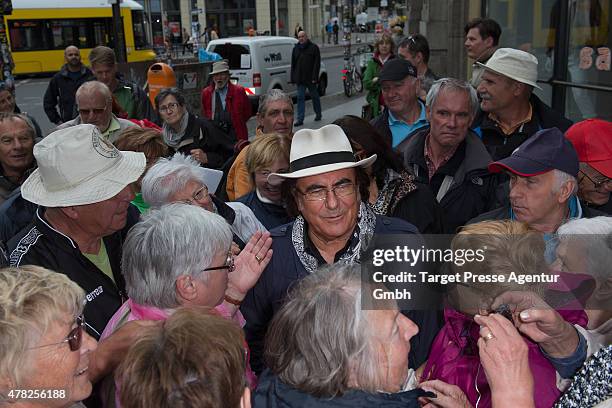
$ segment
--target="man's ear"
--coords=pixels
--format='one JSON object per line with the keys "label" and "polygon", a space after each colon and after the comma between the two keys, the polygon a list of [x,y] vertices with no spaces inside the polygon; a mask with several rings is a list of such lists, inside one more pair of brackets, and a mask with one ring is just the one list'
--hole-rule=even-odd
{"label": "man's ear", "polygon": [[431,122],[431,110],[429,106],[427,106],[425,107],[426,113],[426,117],[428,122]]}
{"label": "man's ear", "polygon": [[65,216],[72,220],[75,220],[79,218],[79,213],[78,209],[74,206],[69,206],[71,207],[62,207],[58,209],[62,212]]}
{"label": "man's ear", "polygon": [[558,202],[560,203],[564,203],[568,201],[572,194],[575,188],[574,187],[576,186],[575,181],[571,180],[569,180],[564,183],[561,186],[558,193],[559,194],[558,198]]}
{"label": "man's ear", "polygon": [[195,285],[191,276],[187,275],[180,275],[177,279],[175,283],[176,291],[178,298],[183,299],[186,301],[191,301],[196,297],[197,293],[197,289]]}
{"label": "man's ear", "polygon": [[489,37],[485,38],[483,42],[486,44],[487,48],[492,48],[493,46],[493,37],[491,36],[487,36]]}

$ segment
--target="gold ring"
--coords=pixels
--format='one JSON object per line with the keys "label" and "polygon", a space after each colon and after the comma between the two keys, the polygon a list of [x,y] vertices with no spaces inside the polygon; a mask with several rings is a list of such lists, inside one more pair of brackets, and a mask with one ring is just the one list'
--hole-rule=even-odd
{"label": "gold ring", "polygon": [[483,337],[485,341],[487,341],[495,338],[495,336],[490,332],[489,332],[484,336]]}
{"label": "gold ring", "polygon": [[255,258],[260,265],[263,259],[261,258],[257,255],[255,255]]}

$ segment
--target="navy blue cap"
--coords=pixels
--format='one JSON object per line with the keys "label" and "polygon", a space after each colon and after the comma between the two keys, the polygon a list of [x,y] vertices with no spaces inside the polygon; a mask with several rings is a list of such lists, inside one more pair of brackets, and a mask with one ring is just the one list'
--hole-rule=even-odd
{"label": "navy blue cap", "polygon": [[510,156],[499,161],[490,163],[488,167],[490,172],[495,173],[506,170],[523,177],[529,177],[545,173],[554,169],[560,170],[577,178],[579,170],[578,155],[572,144],[565,138],[563,133],[557,128],[551,128],[549,129],[543,129],[537,132],[514,150]]}
{"label": "navy blue cap", "polygon": [[384,64],[382,69],[378,77],[378,81],[384,81],[388,80],[395,81],[400,81],[409,76],[417,77],[417,71],[415,67],[408,61],[400,58],[394,58],[389,60]]}

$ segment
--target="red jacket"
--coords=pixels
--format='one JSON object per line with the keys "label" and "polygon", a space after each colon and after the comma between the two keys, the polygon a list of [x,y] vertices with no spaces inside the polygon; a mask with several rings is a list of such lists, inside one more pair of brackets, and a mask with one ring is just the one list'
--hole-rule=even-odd
{"label": "red jacket", "polygon": [[[226,97],[226,108],[230,114],[232,123],[238,140],[248,140],[248,133],[246,123],[252,115],[252,110],[250,102],[243,87],[239,85],[234,85],[228,82],[228,91]],[[212,119],[212,97],[215,87],[214,82],[203,90],[201,95],[202,109],[202,114],[204,118]]]}

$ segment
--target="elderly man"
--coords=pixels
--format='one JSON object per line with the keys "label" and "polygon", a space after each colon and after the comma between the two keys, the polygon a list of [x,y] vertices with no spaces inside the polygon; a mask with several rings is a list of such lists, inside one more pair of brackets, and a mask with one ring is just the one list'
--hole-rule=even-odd
{"label": "elderly man", "polygon": [[482,137],[484,143],[494,160],[500,160],[507,157],[526,140],[539,130],[556,127],[565,132],[573,123],[544,104],[533,92],[533,87],[541,89],[536,83],[538,74],[537,69],[538,62],[535,56],[526,52],[510,48],[499,48],[485,64],[477,62],[484,70],[480,83],[477,89],[482,100],[481,105],[482,112],[472,126]]}
{"label": "elderly man", "polygon": [[[44,96],[44,109],[46,114],[51,122],[57,125],[72,120],[77,114],[75,102],[75,95],[77,90],[83,83],[92,79],[93,74],[89,68],[82,64],[80,52],[76,46],[69,46],[65,49],[64,56],[66,62],[50,81]],[[57,108],[59,106],[59,114]]]}
{"label": "elderly man", "polygon": [[467,23],[464,28],[465,41],[464,45],[469,59],[474,60],[472,67],[472,76],[471,83],[475,88],[479,85],[483,70],[476,62],[486,63],[496,50],[498,45],[501,34],[501,28],[495,20],[487,18],[475,18]]}
{"label": "elderly man", "polygon": [[370,122],[389,142],[396,151],[403,152],[405,148],[405,144],[416,131],[428,125],[425,106],[417,97],[420,90],[420,82],[416,68],[408,60],[398,59],[393,59],[384,64],[377,81],[381,82],[381,89],[385,102],[386,107],[385,111]]}
{"label": "elderly man", "polygon": [[612,191],[612,122],[596,119],[588,119],[571,126],[565,134],[577,151],[579,162],[578,195],[582,205],[594,208],[612,216],[612,203],[609,198]]}
{"label": "elderly man", "polygon": [[121,231],[128,221],[128,206],[134,195],[130,185],[137,180],[145,169],[146,161],[143,153],[119,151],[102,137],[97,127],[90,125],[78,125],[53,132],[34,147],[34,155],[39,166],[23,184],[21,189],[24,200],[40,205],[30,225],[8,242],[10,266],[37,265],[65,274],[85,290],[88,302],[85,308],[85,318],[89,334],[98,339],[109,319],[126,298],[124,288],[124,280],[120,270],[123,241]]}
{"label": "elderly man", "polygon": [[402,58],[409,61],[417,70],[418,78],[420,79],[421,89],[418,95],[420,99],[425,100],[427,93],[435,80],[440,78],[429,68],[428,64],[430,56],[430,50],[427,38],[423,35],[417,33],[403,39],[398,46],[398,55]]}
{"label": "elderly man", "polygon": [[[246,336],[252,351],[252,367],[256,372],[262,370],[263,339],[269,323],[281,304],[289,288],[297,281],[324,265],[336,263],[359,263],[363,254],[375,234],[413,234],[417,232],[414,226],[398,219],[376,215],[367,204],[369,193],[360,187],[369,183],[363,168],[372,164],[377,159],[375,155],[359,161],[355,159],[349,140],[338,125],[328,125],[316,130],[305,129],[296,132],[292,140],[290,156],[290,173],[271,173],[267,181],[273,184],[279,184],[284,181],[283,188],[289,196],[288,207],[292,213],[300,213],[294,222],[271,230],[273,255],[270,263],[255,286],[247,295],[240,309],[248,322],[245,327]],[[427,351],[423,350],[414,352],[425,358]],[[418,315],[416,320],[424,319],[426,315]],[[426,336],[433,334],[425,329]],[[430,344],[423,340],[422,345]]]}
{"label": "elderly man", "polygon": [[470,223],[495,219],[511,219],[527,223],[536,230],[546,234],[554,233],[560,225],[570,218],[588,218],[605,214],[581,205],[576,195],[578,187],[577,177],[579,172],[578,156],[575,149],[558,128],[540,130],[506,158],[489,164],[489,171],[493,173],[508,172],[510,179],[509,201],[505,206],[481,215],[470,221]]}
{"label": "elderly man", "polygon": [[468,128],[478,109],[478,101],[476,93],[469,83],[457,79],[446,78],[435,81],[427,96],[426,104],[427,116],[431,126],[418,132],[406,143],[404,153],[404,165],[422,182],[428,184],[444,212],[445,220],[450,232],[455,232],[458,227],[463,225],[470,219],[495,207],[497,179],[488,173],[487,165],[492,160],[480,138]]}
{"label": "elderly man", "polygon": [[202,116],[212,120],[228,134],[235,133],[236,140],[247,140],[248,134],[246,123],[252,115],[252,110],[250,102],[243,87],[237,84],[233,84],[229,81],[230,77],[229,65],[225,59],[214,63],[210,74],[213,80],[211,84],[202,90],[201,98],[202,106]]}
{"label": "elderly man", "polygon": [[155,122],[157,118],[149,99],[143,89],[133,82],[126,80],[117,70],[116,59],[114,51],[110,48],[103,46],[97,46],[89,53],[89,60],[92,72],[97,80],[105,84],[110,90],[123,110],[127,115],[127,119],[146,119]]}
{"label": "elderly man", "polygon": [[298,127],[303,125],[305,113],[305,92],[307,88],[311,97],[315,114],[315,121],[320,121],[322,117],[320,98],[317,87],[319,76],[321,60],[319,47],[309,40],[307,33],[304,31],[299,31],[297,35],[298,42],[293,48],[291,60],[291,82],[297,84],[297,104],[298,106],[297,119],[294,126]]}
{"label": "elderly man", "polygon": [[36,167],[33,154],[33,149],[35,141],[35,131],[33,126],[27,117],[21,114],[11,113],[0,113],[0,203],[5,201],[13,191],[19,187]]}
{"label": "elderly man", "polygon": [[83,124],[91,124],[97,126],[104,138],[111,142],[115,142],[123,130],[130,127],[137,126],[132,122],[128,120],[116,117],[112,111],[112,95],[109,88],[103,82],[93,81],[89,81],[80,86],[76,93],[76,101],[78,108],[79,116],[76,118],[57,127],[56,130],[64,129],[73,126]]}
{"label": "elderly man", "polygon": [[[291,136],[293,132],[293,127],[294,109],[291,97],[281,90],[277,89],[271,89],[268,93],[262,96],[259,103],[259,107],[257,115],[257,122],[256,137],[262,134],[271,133],[278,133],[284,135]],[[226,190],[229,200],[234,200],[247,194],[254,188],[245,163],[248,145],[237,156],[228,173]]]}

